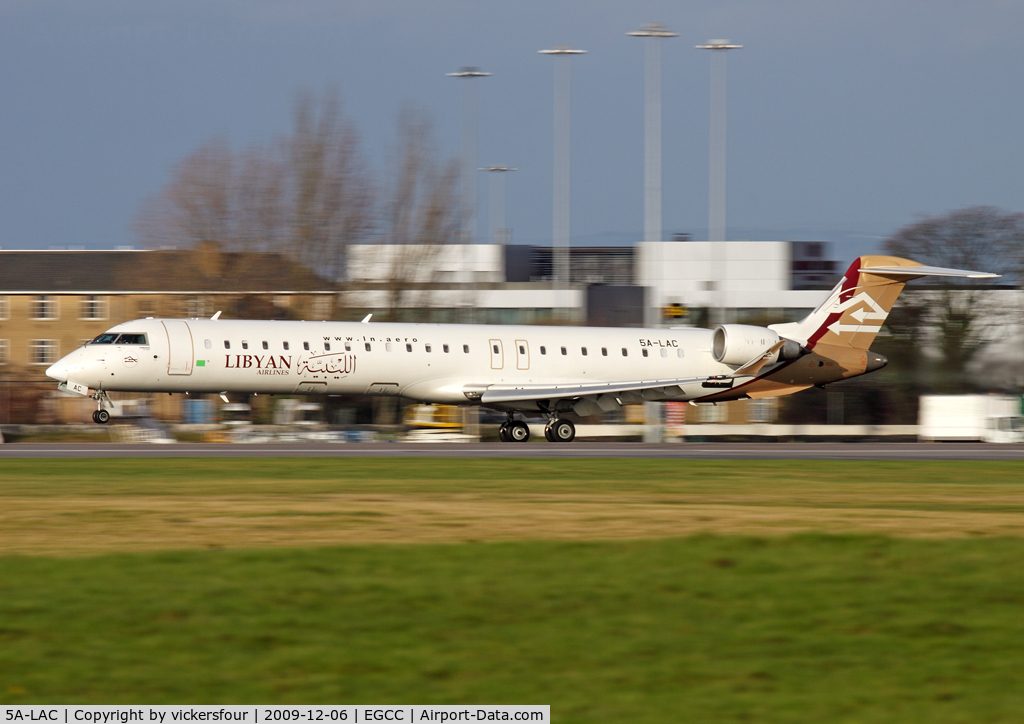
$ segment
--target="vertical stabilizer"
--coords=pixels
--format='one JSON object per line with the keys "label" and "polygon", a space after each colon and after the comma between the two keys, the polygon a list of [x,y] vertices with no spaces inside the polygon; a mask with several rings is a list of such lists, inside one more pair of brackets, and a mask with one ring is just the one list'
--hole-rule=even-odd
{"label": "vertical stabilizer", "polygon": [[896,257],[871,255],[859,257],[852,263],[839,283],[820,306],[799,322],[771,325],[770,329],[775,330],[783,337],[797,341],[810,350],[818,343],[868,350],[908,279],[926,275],[915,273],[915,268],[928,269],[917,262]]}
{"label": "vertical stabilizer", "polygon": [[819,344],[865,350],[869,348],[908,280],[924,277],[990,279],[1000,276],[992,273],[926,266],[912,260],[887,256],[872,255],[860,257],[853,262],[839,283],[821,305],[800,322],[779,324],[768,326],[782,337],[796,341],[808,349],[812,349]]}

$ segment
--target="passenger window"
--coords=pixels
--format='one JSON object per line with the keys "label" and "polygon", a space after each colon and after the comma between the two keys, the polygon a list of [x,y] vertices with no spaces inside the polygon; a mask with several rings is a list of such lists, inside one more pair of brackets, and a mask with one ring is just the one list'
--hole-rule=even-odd
{"label": "passenger window", "polygon": [[448,352],[449,354],[449,346],[448,344],[444,344],[443,347],[443,352],[447,354]]}
{"label": "passenger window", "polygon": [[642,350],[642,356],[644,357],[648,357],[648,350],[649,349],[645,348],[643,349]]}
{"label": "passenger window", "polygon": [[622,348],[621,352],[623,357],[627,357],[628,356],[628,352],[627,348]]}
{"label": "passenger window", "polygon": [[208,339],[207,338],[204,342],[204,347],[207,349],[212,349],[212,341]]}
{"label": "passenger window", "polygon": [[264,350],[268,350],[269,348],[268,342],[267,341],[263,341],[262,343],[262,347]]}
{"label": "passenger window", "polygon": [[602,354],[602,356],[608,356],[607,348],[603,347],[601,348]]}
{"label": "passenger window", "polygon": [[305,351],[309,351],[310,347],[308,342],[304,342],[303,344],[303,348]]}
{"label": "passenger window", "polygon": [[231,348],[231,346],[230,341],[226,340],[224,340],[224,348],[230,350]]}
{"label": "passenger window", "polygon": [[425,344],[425,351],[428,353],[432,352],[431,351],[431,345],[429,344]]}
{"label": "passenger window", "polygon": [[498,345],[493,345],[492,349],[494,354],[500,354]]}
{"label": "passenger window", "polygon": [[324,349],[329,352],[331,349],[330,343],[329,342],[325,342],[324,345]]}
{"label": "passenger window", "polygon": [[581,350],[582,356],[587,356],[587,348],[585,347],[581,347]]}
{"label": "passenger window", "polygon": [[463,345],[464,354],[465,353],[469,354],[469,346],[467,345]]}
{"label": "passenger window", "polygon": [[677,351],[677,357],[682,358],[684,357],[684,351],[682,348],[678,348]]}
{"label": "passenger window", "polygon": [[661,356],[664,358],[668,356],[668,351],[666,348],[662,348],[661,351]]}
{"label": "passenger window", "polygon": [[546,355],[546,347],[544,346],[540,346],[540,354],[542,355]]}
{"label": "passenger window", "polygon": [[365,342],[365,350],[368,352],[372,351],[371,350],[371,344],[367,342],[366,344]]}
{"label": "passenger window", "polygon": [[247,350],[248,348],[248,342],[244,340],[243,340],[241,344],[243,350]]}
{"label": "passenger window", "polygon": [[525,355],[525,348],[523,345],[519,345],[519,352],[521,355]]}
{"label": "passenger window", "polygon": [[346,352],[351,351],[351,344],[348,342],[346,342],[344,346]]}
{"label": "passenger window", "polygon": [[385,343],[385,349],[388,353],[392,351],[392,346],[390,342],[386,342],[388,343]]}
{"label": "passenger window", "polygon": [[286,341],[284,342],[283,343],[283,348],[286,352],[287,351],[290,349],[290,343]]}
{"label": "passenger window", "polygon": [[407,352],[412,352],[412,344],[408,343],[406,345]]}
{"label": "passenger window", "polygon": [[561,347],[561,353],[563,356],[567,354],[567,350],[565,346]]}

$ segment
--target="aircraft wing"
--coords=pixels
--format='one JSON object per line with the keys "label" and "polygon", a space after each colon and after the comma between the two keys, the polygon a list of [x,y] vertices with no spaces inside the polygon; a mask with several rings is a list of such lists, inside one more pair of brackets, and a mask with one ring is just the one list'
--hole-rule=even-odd
{"label": "aircraft wing", "polygon": [[492,385],[476,389],[466,388],[467,397],[478,399],[482,404],[494,404],[621,394],[651,392],[651,399],[660,399],[677,397],[683,394],[682,386],[703,383],[708,377],[682,378],[626,381],[603,383],[525,385]]}

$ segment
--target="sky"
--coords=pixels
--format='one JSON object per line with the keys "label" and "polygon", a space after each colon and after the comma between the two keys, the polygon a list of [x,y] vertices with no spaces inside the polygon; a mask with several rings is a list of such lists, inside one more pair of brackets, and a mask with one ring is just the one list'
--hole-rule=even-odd
{"label": "sky", "polygon": [[[680,34],[663,42],[663,225],[666,236],[682,231],[703,239],[707,228],[710,53],[693,47],[715,37],[744,45],[728,56],[728,237],[740,239],[819,239],[835,242],[840,257],[875,250],[881,239],[923,216],[979,204],[1024,212],[1024,3],[1019,0],[691,0],[517,0],[173,0],[0,0],[0,246],[5,249],[65,247],[112,248],[137,243],[132,226],[140,204],[167,184],[174,166],[205,141],[221,135],[239,149],[286,133],[297,93],[336,88],[372,166],[382,171],[392,151],[399,109],[412,104],[430,116],[442,154],[455,158],[461,149],[462,81],[444,75],[471,64],[494,74],[479,80],[479,165],[509,165],[520,169],[507,177],[506,217],[516,243],[550,244],[552,230],[553,59],[536,51],[565,44],[589,51],[572,59],[572,244],[632,243],[643,238],[643,41],[625,34],[654,20]],[[480,178],[480,235],[486,234],[488,184]]]}

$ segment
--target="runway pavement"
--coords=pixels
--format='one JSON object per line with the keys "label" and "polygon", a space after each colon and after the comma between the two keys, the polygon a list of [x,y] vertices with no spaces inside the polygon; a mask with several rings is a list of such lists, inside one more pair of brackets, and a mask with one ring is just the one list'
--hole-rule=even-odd
{"label": "runway pavement", "polygon": [[1024,461],[1024,444],[1006,445],[975,443],[716,443],[649,444],[635,443],[581,442],[568,444],[538,443],[523,444],[505,443],[462,444],[452,443],[369,443],[365,444],[297,443],[249,445],[239,444],[213,444],[17,443],[0,445],[0,459],[117,458],[256,458],[279,457],[401,457],[557,459],[564,458],[627,458],[729,460],[966,460]]}

